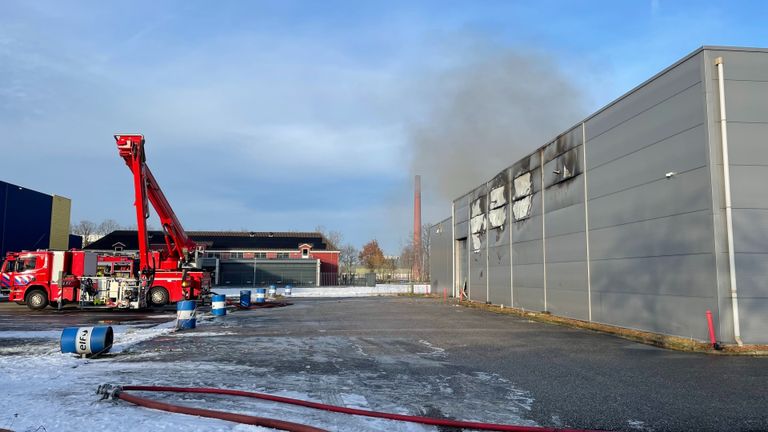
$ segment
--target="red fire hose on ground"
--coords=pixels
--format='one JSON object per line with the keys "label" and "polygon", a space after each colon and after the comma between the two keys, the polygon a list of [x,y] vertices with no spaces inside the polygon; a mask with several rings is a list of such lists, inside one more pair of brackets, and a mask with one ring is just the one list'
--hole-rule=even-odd
{"label": "red fire hose on ground", "polygon": [[270,427],[287,431],[304,432],[315,432],[324,430],[305,425],[260,417],[174,405],[143,398],[125,393],[127,391],[146,391],[229,395],[254,398],[333,412],[438,426],[478,430],[516,432],[591,432],[583,429],[573,429],[538,427],[485,423],[387,413],[360,409],[343,407],[260,393],[236,390],[210,388],[155,386],[112,386],[106,383],[96,391],[105,398],[119,399],[149,408],[204,417],[215,418],[240,423]]}

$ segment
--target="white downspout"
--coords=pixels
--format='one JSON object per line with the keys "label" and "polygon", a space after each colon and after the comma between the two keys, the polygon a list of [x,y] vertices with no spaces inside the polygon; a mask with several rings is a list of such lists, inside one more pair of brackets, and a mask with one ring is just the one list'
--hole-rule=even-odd
{"label": "white downspout", "polygon": [[726,107],[725,100],[723,62],[722,56],[715,59],[715,63],[718,73],[718,78],[719,100],[723,169],[725,200],[726,225],[730,280],[730,290],[731,294],[734,338],[739,347],[743,345],[740,333],[738,300],[737,295],[737,285],[733,233],[732,210],[729,165],[729,156],[727,134]]}
{"label": "white downspout", "polygon": [[455,202],[452,201],[451,206],[451,252],[452,288],[451,292],[453,297],[455,298],[457,297],[456,276],[456,249],[455,226]]}

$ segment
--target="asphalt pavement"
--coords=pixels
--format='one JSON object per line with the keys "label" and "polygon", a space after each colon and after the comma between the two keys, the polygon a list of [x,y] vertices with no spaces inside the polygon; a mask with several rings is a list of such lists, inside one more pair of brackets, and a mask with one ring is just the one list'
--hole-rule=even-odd
{"label": "asphalt pavement", "polygon": [[[154,383],[244,388],[286,394],[302,394],[324,402],[380,410],[472,420],[547,426],[630,431],[671,431],[706,430],[731,431],[768,430],[768,358],[726,356],[678,352],[657,348],[586,330],[574,329],[444,303],[440,300],[404,297],[341,299],[295,299],[290,307],[233,312],[225,318],[202,323],[186,337],[162,336],[142,343],[120,361],[123,365],[147,360],[140,352],[152,352],[154,364],[185,362],[202,365],[200,370],[154,379]],[[0,307],[0,331],[19,327],[25,320],[60,325],[91,320],[90,314],[22,313],[11,314],[8,307]],[[365,430],[367,424],[340,417],[337,424],[319,424],[332,430]],[[132,320],[150,320],[157,315],[136,313]],[[210,369],[222,371],[209,377],[204,371]]]}

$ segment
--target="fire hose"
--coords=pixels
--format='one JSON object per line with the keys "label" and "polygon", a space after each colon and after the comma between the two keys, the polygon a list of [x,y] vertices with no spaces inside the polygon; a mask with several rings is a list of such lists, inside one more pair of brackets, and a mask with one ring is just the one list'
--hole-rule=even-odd
{"label": "fire hose", "polygon": [[282,430],[298,432],[316,432],[324,430],[305,425],[260,417],[175,405],[156,401],[128,394],[125,391],[167,392],[227,395],[253,398],[339,413],[430,425],[477,430],[516,432],[591,432],[583,429],[556,428],[499,424],[466,421],[389,413],[353,408],[344,407],[261,393],[236,390],[212,388],[156,386],[114,386],[107,384],[98,387],[97,393],[102,394],[103,398],[119,399],[149,408],[204,417],[215,418],[239,423],[263,426]]}

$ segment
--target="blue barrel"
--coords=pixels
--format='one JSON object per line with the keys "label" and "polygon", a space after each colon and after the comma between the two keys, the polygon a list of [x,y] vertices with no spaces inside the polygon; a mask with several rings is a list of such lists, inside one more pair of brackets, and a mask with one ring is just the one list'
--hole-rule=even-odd
{"label": "blue barrel", "polygon": [[240,291],[240,307],[247,308],[249,308],[251,304],[251,291],[249,290],[244,290]]}
{"label": "blue barrel", "polygon": [[274,298],[276,294],[277,290],[275,285],[270,285],[268,291],[268,295],[270,298]]}
{"label": "blue barrel", "polygon": [[176,329],[194,329],[196,326],[196,301],[179,301],[177,304],[177,320]]}
{"label": "blue barrel", "polygon": [[87,356],[105,353],[109,351],[113,344],[113,330],[111,326],[96,326],[92,327],[70,327],[63,329],[60,340],[61,353],[73,353]]}
{"label": "blue barrel", "polygon": [[290,285],[286,285],[284,291],[284,296],[286,297],[290,297],[292,294],[292,286]]}
{"label": "blue barrel", "polygon": [[256,290],[255,303],[260,304],[266,303],[265,302],[266,292],[266,288],[257,288]]}
{"label": "blue barrel", "polygon": [[212,295],[212,316],[226,316],[226,295]]}

